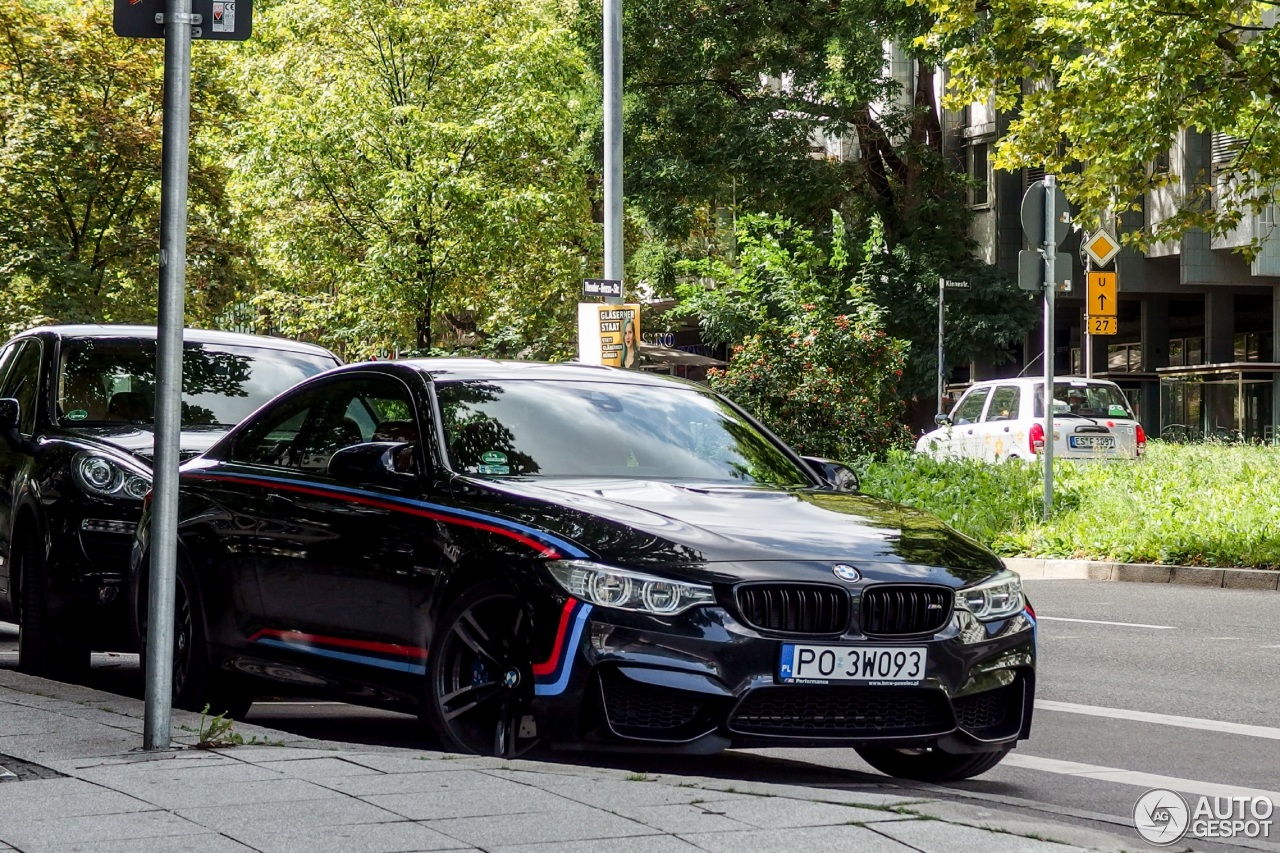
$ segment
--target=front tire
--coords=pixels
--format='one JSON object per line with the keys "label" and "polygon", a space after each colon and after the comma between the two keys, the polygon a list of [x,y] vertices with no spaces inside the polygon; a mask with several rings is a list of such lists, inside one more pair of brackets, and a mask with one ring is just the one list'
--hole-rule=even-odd
{"label": "front tire", "polygon": [[529,641],[529,618],[517,595],[496,584],[482,583],[464,593],[447,611],[439,623],[429,658],[426,716],[448,751],[513,758],[530,750],[538,741],[532,730],[530,708],[535,689]]}
{"label": "front tire", "polygon": [[975,777],[994,768],[1012,750],[1011,746],[992,752],[970,753],[961,754],[945,752],[937,748],[923,749],[897,749],[882,747],[856,747],[855,751],[865,761],[877,770],[893,777],[936,783],[959,781]]}
{"label": "front tire", "polygon": [[16,552],[16,574],[21,584],[21,606],[19,618],[19,671],[32,675],[57,679],[78,679],[87,674],[91,665],[90,650],[79,635],[58,625],[49,609],[45,587],[46,575],[42,551],[35,536],[28,532],[22,535]]}

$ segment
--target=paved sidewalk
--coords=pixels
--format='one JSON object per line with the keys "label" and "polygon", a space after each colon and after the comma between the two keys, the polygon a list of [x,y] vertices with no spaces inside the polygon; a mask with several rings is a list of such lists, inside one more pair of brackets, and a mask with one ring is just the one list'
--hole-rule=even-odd
{"label": "paved sidewalk", "polygon": [[0,851],[202,851],[286,851],[364,853],[449,850],[663,853],[669,851],[923,853],[1065,853],[1138,847],[1131,841],[1065,825],[1038,825],[970,805],[925,799],[888,781],[872,790],[844,791],[681,776],[630,774],[620,770],[459,756],[424,751],[320,742],[241,723],[233,731],[249,743],[218,750],[194,749],[200,716],[175,711],[175,749],[163,754],[142,752],[142,702],[0,669]]}

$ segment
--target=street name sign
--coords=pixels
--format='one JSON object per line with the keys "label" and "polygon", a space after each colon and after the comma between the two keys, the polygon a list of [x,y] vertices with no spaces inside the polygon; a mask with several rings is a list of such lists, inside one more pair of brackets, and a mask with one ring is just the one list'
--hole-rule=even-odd
{"label": "street name sign", "polygon": [[587,298],[599,296],[620,298],[623,294],[622,281],[615,279],[583,279],[583,298]]}

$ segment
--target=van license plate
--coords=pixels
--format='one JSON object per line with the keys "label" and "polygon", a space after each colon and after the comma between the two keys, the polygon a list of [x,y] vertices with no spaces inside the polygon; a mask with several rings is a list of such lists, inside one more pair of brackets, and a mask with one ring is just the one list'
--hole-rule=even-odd
{"label": "van license plate", "polygon": [[1105,436],[1077,435],[1068,436],[1070,446],[1073,448],[1082,448],[1086,449],[1101,448],[1105,448],[1110,449],[1115,447],[1115,437],[1110,435]]}

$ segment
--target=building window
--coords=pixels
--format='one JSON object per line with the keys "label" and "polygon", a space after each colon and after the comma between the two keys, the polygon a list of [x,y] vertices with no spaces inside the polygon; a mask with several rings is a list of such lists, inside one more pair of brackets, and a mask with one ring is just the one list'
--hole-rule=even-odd
{"label": "building window", "polygon": [[969,178],[969,207],[974,208],[988,208],[991,203],[990,183],[990,147],[988,142],[975,142],[968,147],[967,177]]}
{"label": "building window", "polygon": [[1142,349],[1141,343],[1128,343],[1108,345],[1108,372],[1136,372],[1141,369]]}
{"label": "building window", "polygon": [[1169,341],[1168,354],[1168,360],[1169,366],[1182,366],[1184,363],[1183,339],[1172,339]]}
{"label": "building window", "polygon": [[1238,362],[1257,362],[1271,359],[1271,333],[1267,332],[1261,333],[1239,333],[1234,336],[1234,360]]}

